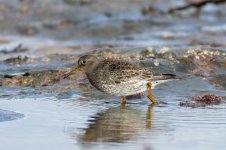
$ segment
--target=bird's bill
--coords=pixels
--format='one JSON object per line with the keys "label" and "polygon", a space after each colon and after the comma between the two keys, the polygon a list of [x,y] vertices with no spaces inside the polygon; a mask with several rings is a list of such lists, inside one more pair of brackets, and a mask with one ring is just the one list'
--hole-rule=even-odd
{"label": "bird's bill", "polygon": [[82,69],[78,66],[77,66],[73,68],[62,77],[65,78],[66,78],[73,74],[73,73],[81,70]]}

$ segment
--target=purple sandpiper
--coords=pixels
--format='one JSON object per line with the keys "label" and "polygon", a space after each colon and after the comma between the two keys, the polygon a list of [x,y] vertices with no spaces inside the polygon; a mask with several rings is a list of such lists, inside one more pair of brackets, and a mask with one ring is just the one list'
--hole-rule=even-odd
{"label": "purple sandpiper", "polygon": [[158,84],[165,82],[171,79],[175,79],[175,75],[171,74],[162,74],[151,71],[144,68],[139,65],[131,63],[127,61],[122,60],[108,59],[100,60],[96,57],[92,55],[85,55],[80,57],[78,61],[78,66],[72,68],[69,72],[65,74],[64,78],[68,77],[71,74],[76,71],[81,71],[85,73],[90,83],[97,89],[103,92],[108,94],[122,97],[122,104],[126,104],[126,96],[133,95],[143,92],[148,90],[148,97],[154,105],[159,102],[152,96],[152,88]]}

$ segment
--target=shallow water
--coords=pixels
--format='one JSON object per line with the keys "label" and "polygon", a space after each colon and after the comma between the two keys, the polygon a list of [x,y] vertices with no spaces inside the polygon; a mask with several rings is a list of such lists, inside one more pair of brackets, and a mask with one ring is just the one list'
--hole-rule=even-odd
{"label": "shallow water", "polygon": [[[202,150],[225,149],[226,129],[226,90],[226,75],[225,24],[225,5],[208,5],[203,8],[199,15],[190,14],[190,10],[172,15],[166,15],[155,12],[145,15],[141,14],[142,9],[152,6],[163,11],[172,6],[178,6],[186,2],[153,0],[149,1],[103,1],[99,0],[91,1],[64,0],[6,1],[0,0],[0,29],[1,33],[0,44],[0,150],[26,149],[30,150],[69,149],[130,149],[165,150],[198,149]],[[144,96],[140,98],[136,97],[128,101],[126,107],[121,105],[121,99],[101,93],[92,88],[84,75],[80,73],[74,75],[68,79],[56,79],[76,63],[79,56],[86,53],[91,53],[102,58],[122,58],[139,63],[148,69],[160,72],[176,74],[180,79],[171,81],[156,87],[152,92],[160,104],[155,106],[150,105],[150,101]],[[195,108],[188,108],[179,106],[180,102],[188,100],[207,93],[211,93],[222,97],[223,101],[221,104]],[[27,51],[14,51],[19,43]]]}
{"label": "shallow water", "polygon": [[[183,81],[174,81],[158,86],[153,92],[156,97],[161,103],[153,108],[147,98],[129,100],[126,107],[121,106],[120,102],[120,98],[109,98],[101,99],[82,96],[78,93],[74,92],[59,95],[42,93],[34,96],[34,91],[28,88],[24,89],[19,96],[12,96],[1,89],[2,93],[0,104],[2,109],[11,111],[7,113],[16,116],[18,115],[10,112],[12,111],[23,114],[23,118],[19,117],[16,121],[0,122],[1,134],[0,139],[2,143],[0,147],[2,149],[39,149],[60,149],[64,148],[69,149],[122,149],[126,148],[135,149],[191,149],[194,144],[197,149],[224,149],[225,145],[224,139],[226,138],[225,134],[226,128],[225,115],[226,103],[216,106],[211,106],[203,108],[185,108],[178,105],[179,102],[185,100],[190,96],[196,95],[208,92],[214,93],[226,97],[226,91],[216,90],[205,82],[198,84],[199,79],[191,78]],[[193,82],[201,87],[193,88]],[[199,90],[208,87],[209,86],[208,90]],[[11,88],[11,92],[17,90]]]}

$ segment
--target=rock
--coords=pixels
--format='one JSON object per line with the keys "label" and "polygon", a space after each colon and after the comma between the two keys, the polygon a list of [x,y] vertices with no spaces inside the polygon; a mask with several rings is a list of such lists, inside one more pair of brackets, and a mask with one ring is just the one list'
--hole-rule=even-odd
{"label": "rock", "polygon": [[4,49],[0,50],[0,53],[6,54],[15,53],[19,53],[26,52],[29,50],[26,48],[24,48],[22,44],[20,44],[11,50]]}
{"label": "rock", "polygon": [[14,58],[9,58],[3,61],[6,63],[17,64],[25,63],[28,63],[32,61],[32,59],[26,56],[24,57],[19,56]]}

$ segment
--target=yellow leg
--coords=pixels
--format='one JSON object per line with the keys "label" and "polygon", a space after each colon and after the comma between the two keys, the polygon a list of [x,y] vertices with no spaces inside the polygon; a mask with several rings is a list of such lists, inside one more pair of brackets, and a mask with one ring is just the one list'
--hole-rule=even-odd
{"label": "yellow leg", "polygon": [[122,104],[122,109],[126,109],[126,97],[124,96],[122,96],[122,101],[121,106]]}
{"label": "yellow leg", "polygon": [[152,88],[151,90],[152,85],[150,81],[147,85],[148,87],[148,97],[151,101],[153,104],[158,104],[158,101],[153,97],[152,92]]}
{"label": "yellow leg", "polygon": [[126,97],[124,96],[122,96],[122,104],[125,105],[126,103]]}

